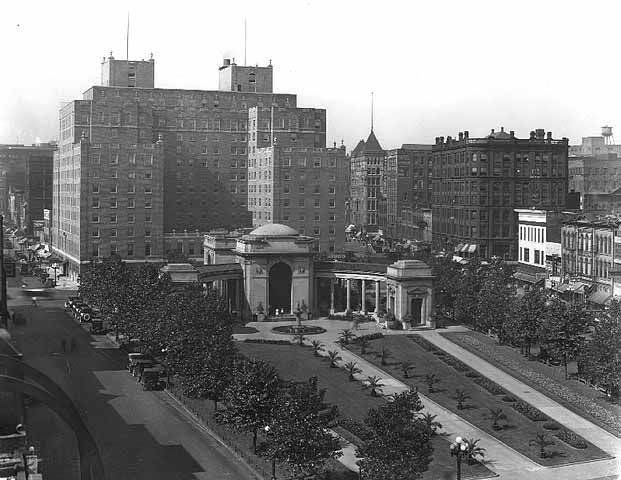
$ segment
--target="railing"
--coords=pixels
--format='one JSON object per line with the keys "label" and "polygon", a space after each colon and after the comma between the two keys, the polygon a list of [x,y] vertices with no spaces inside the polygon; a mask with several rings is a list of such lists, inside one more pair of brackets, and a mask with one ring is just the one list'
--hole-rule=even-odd
{"label": "railing", "polygon": [[364,273],[374,273],[385,274],[387,270],[388,265],[382,264],[363,263],[347,262],[315,262],[315,270],[328,271],[348,271]]}

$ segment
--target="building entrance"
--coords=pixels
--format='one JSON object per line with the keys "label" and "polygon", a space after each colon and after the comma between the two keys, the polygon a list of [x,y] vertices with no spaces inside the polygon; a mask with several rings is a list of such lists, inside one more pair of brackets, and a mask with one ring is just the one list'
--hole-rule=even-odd
{"label": "building entrance", "polygon": [[273,315],[277,309],[282,313],[291,313],[291,293],[292,271],[290,267],[286,263],[280,262],[271,267],[269,273],[269,315]]}
{"label": "building entrance", "polygon": [[411,301],[411,315],[413,320],[411,324],[416,325],[421,324],[422,315],[421,314],[422,302],[422,298],[412,298]]}

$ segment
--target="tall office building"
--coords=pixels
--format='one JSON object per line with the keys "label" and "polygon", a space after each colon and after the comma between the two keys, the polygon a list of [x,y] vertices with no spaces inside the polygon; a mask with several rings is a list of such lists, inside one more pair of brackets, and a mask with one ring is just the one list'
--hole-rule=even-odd
{"label": "tall office building", "polygon": [[32,233],[33,222],[44,218],[43,213],[44,209],[51,209],[52,201],[52,180],[53,156],[57,144],[49,143],[29,145],[0,145],[0,211],[18,227],[27,233]]}
{"label": "tall office building", "polygon": [[52,228],[53,249],[65,259],[64,271],[74,276],[78,274],[80,264],[95,258],[117,253],[129,261],[161,260],[165,256],[163,232],[200,231],[252,225],[247,206],[248,108],[296,107],[296,95],[272,93],[272,66],[260,67],[240,66],[226,60],[219,70],[220,83],[219,90],[154,89],[154,60],[140,61],[116,60],[111,54],[102,64],[102,86],[93,86],[84,93],[83,99],[70,102],[61,108],[59,118],[59,149],[54,159],[54,198]]}
{"label": "tall office building", "polygon": [[372,129],[366,141],[361,140],[351,153],[350,166],[351,170],[350,183],[350,221],[364,231],[373,232],[381,228],[382,208],[385,208],[382,191],[384,173],[386,162],[386,152],[382,148]]}
{"label": "tall office building", "polygon": [[563,209],[566,204],[568,180],[568,139],[553,139],[551,132],[546,133],[541,129],[531,132],[529,139],[518,139],[513,132],[506,132],[502,129],[483,138],[470,138],[468,132],[459,133],[458,139],[438,137],[433,148],[433,239],[435,248],[487,257],[496,256],[514,260],[518,258],[517,218],[514,209],[531,208],[556,211]]}
{"label": "tall office building", "polygon": [[344,240],[346,187],[348,172],[348,166],[345,147],[326,148],[326,113],[324,109],[301,108],[272,108],[251,108],[249,114],[249,145],[248,194],[249,206],[255,227],[268,223],[282,223],[298,230],[302,234],[316,238],[315,250],[328,256],[343,252]]}

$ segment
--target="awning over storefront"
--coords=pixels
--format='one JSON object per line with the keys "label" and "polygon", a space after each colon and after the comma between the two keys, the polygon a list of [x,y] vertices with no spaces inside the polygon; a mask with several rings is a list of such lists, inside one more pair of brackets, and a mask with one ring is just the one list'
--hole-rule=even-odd
{"label": "awning over storefront", "polygon": [[461,252],[461,250],[464,246],[464,244],[463,243],[459,243],[455,248],[454,251],[457,252]]}
{"label": "awning over storefront", "polygon": [[468,248],[468,253],[474,253],[476,251],[477,247],[477,245],[475,244],[470,244]]}
{"label": "awning over storefront", "polygon": [[468,250],[470,245],[468,244],[463,244],[465,245],[461,248],[460,252],[462,253],[466,253]]}
{"label": "awning over storefront", "polygon": [[561,283],[551,288],[554,290],[560,293],[563,293],[570,290],[570,286],[569,284]]}
{"label": "awning over storefront", "polygon": [[523,281],[528,283],[535,284],[540,282],[544,280],[543,278],[538,278],[537,276],[522,272],[517,272],[513,274],[513,277],[517,280]]}
{"label": "awning over storefront", "polygon": [[609,303],[611,299],[611,294],[607,292],[601,291],[597,291],[589,296],[588,299],[591,302],[601,305],[605,305]]}
{"label": "awning over storefront", "polygon": [[577,283],[571,285],[571,289],[574,293],[583,294],[585,293],[585,289],[589,287],[589,285],[585,283],[581,282],[577,282]]}
{"label": "awning over storefront", "polygon": [[353,231],[356,228],[354,224],[350,224],[347,228],[346,226],[345,232],[349,233]]}

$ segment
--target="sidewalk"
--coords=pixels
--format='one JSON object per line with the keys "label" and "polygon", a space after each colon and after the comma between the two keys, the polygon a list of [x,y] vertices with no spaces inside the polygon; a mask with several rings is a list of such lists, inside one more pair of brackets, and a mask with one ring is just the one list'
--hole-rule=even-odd
{"label": "sidewalk", "polygon": [[[470,438],[479,438],[486,449],[486,466],[498,474],[501,480],[572,480],[603,479],[610,480],[618,478],[619,468],[617,459],[613,459],[558,467],[543,467],[428,398],[419,392],[425,411],[437,416],[437,420],[443,425],[442,431],[450,437],[460,435]],[[406,391],[409,387],[385,372],[336,343],[339,337],[339,332],[346,328],[351,328],[351,322],[336,320],[320,319],[303,323],[320,326],[327,330],[324,334],[308,336],[306,342],[313,340],[321,341],[326,346],[321,354],[326,354],[328,350],[339,350],[342,362],[355,361],[363,372],[354,377],[361,382],[369,376],[376,376],[382,379],[384,396]],[[604,450],[614,455],[610,450],[615,445],[600,438],[598,443],[571,424],[567,424],[567,417],[560,419],[558,408],[565,409],[541,394],[542,400],[538,403],[522,396],[531,392],[529,387],[519,388],[515,392],[500,381],[503,377],[506,383],[516,387],[512,382],[521,383],[484,361],[467,358],[468,352],[455,351],[455,355],[515,394],[532,403],[547,414],[576,431]],[[246,325],[255,328],[260,331],[252,334],[235,334],[236,339],[254,338],[287,339],[286,335],[277,334],[271,331],[273,327],[292,322],[254,322]],[[435,331],[418,332],[447,351],[453,353],[449,348],[464,350],[442,337]],[[356,334],[368,334],[380,331],[385,334],[411,334],[412,332],[385,331],[373,323],[362,323]],[[340,461],[351,470],[357,471],[355,455],[351,446]],[[579,426],[585,423],[602,430],[572,413]],[[489,374],[482,363],[497,371]],[[546,411],[545,407],[556,414]]]}

